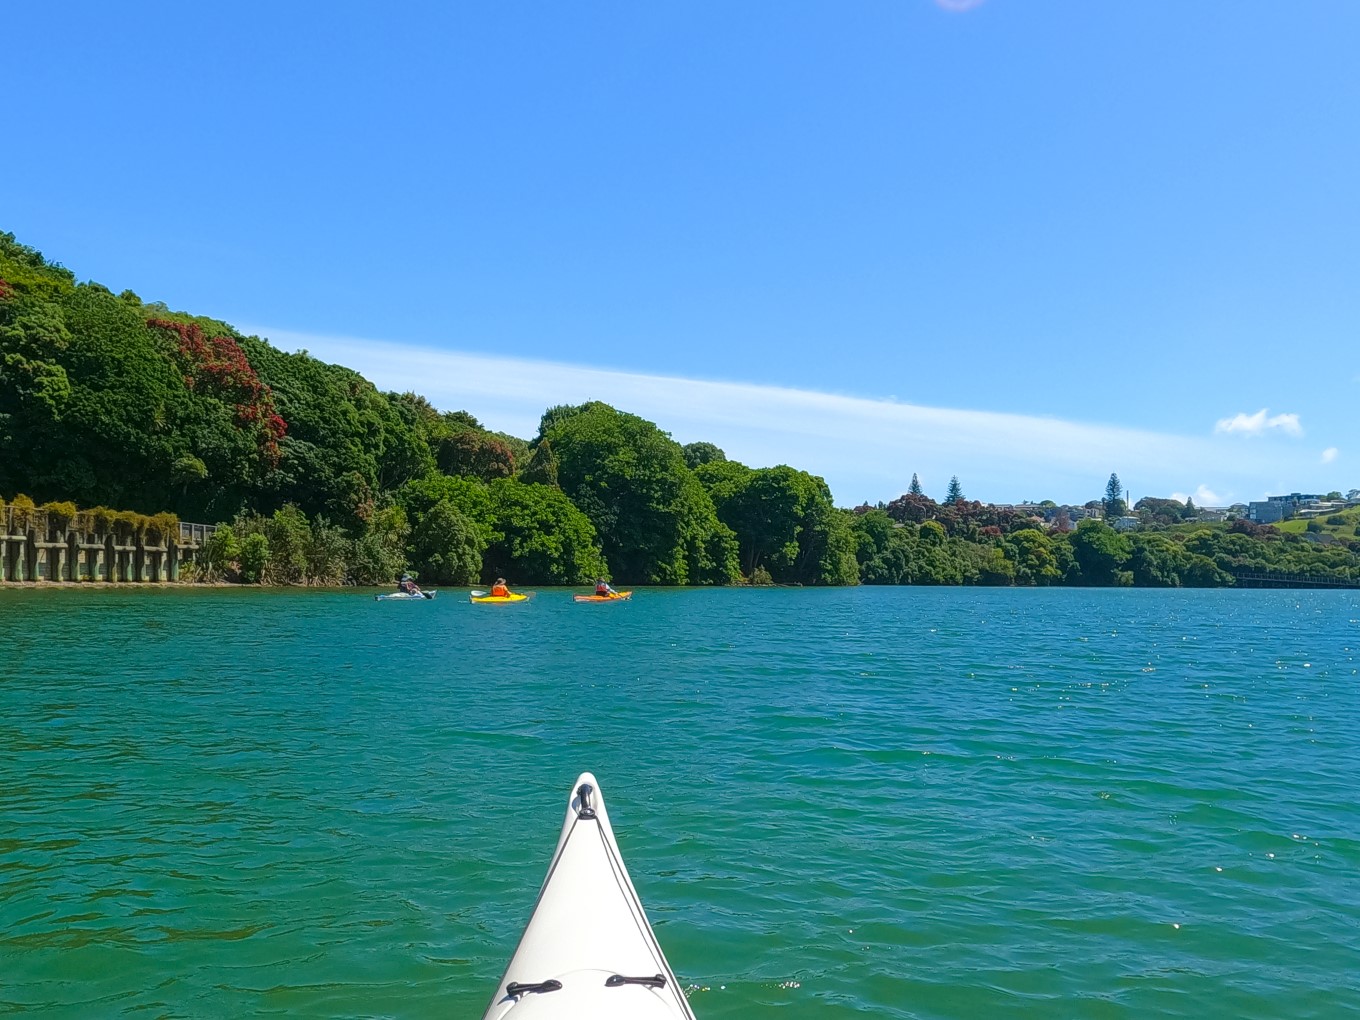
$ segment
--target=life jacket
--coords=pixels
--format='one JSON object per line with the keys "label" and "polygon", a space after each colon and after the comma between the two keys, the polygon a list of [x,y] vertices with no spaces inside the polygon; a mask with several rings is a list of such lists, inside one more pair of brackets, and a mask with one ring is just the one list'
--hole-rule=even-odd
{"label": "life jacket", "polygon": [[490,593],[492,596],[501,597],[507,597],[510,593],[508,587],[505,585],[498,584],[492,586]]}
{"label": "life jacket", "polygon": [[597,584],[595,591],[596,595],[603,596],[611,594],[611,590],[607,583]]}

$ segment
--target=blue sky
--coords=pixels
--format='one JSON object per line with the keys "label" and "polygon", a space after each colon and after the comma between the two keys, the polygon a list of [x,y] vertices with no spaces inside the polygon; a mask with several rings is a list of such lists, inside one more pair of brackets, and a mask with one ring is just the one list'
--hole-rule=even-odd
{"label": "blue sky", "polygon": [[955,473],[969,496],[997,501],[1095,498],[1114,469],[1137,496],[1191,493],[1204,503],[1360,485],[1353,412],[1360,394],[1360,63],[1360,6],[1350,2],[999,0],[764,3],[401,4],[29,4],[7,11],[5,157],[0,163],[0,225],[91,279],[231,323],[360,369],[382,387],[419,389],[444,407],[466,407],[493,427],[528,435],[546,403],[599,397],[653,419],[684,442],[708,438],[750,464],[784,461],[826,476],[841,504],[893,498],[916,472],[937,497]]}

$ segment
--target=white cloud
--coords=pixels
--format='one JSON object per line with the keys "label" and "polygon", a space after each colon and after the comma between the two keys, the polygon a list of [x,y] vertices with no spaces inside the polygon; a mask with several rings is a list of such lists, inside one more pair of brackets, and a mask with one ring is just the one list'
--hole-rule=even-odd
{"label": "white cloud", "polygon": [[716,443],[732,458],[757,466],[788,463],[825,477],[840,505],[897,497],[917,471],[928,493],[941,497],[950,475],[958,474],[970,498],[1005,502],[1028,498],[1083,502],[1100,496],[1112,469],[1136,488],[1135,497],[1169,491],[1173,478],[1199,475],[1240,490],[1265,487],[1261,474],[1287,472],[1290,466],[1270,455],[1219,440],[1048,417],[924,406],[896,401],[753,384],[672,377],[585,366],[449,351],[396,343],[314,335],[247,326],[285,350],[307,349],[313,356],[351,367],[385,390],[414,390],[444,409],[466,408],[491,428],[528,438],[536,434],[540,415],[548,405],[600,400],[655,421],[681,443],[704,440]]}
{"label": "white cloud", "polygon": [[1321,462],[1325,464],[1333,462],[1339,454],[1338,448],[1334,447],[1330,447],[1321,452]]}
{"label": "white cloud", "polygon": [[981,5],[986,0],[935,0],[936,5],[951,12],[961,12],[973,9]]}
{"label": "white cloud", "polygon": [[1192,498],[1199,507],[1218,507],[1228,505],[1231,500],[1231,494],[1221,495],[1210,489],[1206,485],[1200,484],[1192,495],[1181,492],[1175,492],[1169,497],[1183,503],[1188,498]]}
{"label": "white cloud", "polygon": [[1298,437],[1304,435],[1297,413],[1284,413],[1268,417],[1268,409],[1263,408],[1254,414],[1239,413],[1232,417],[1220,419],[1215,425],[1215,434],[1242,434],[1248,436],[1258,436],[1277,429],[1290,436]]}

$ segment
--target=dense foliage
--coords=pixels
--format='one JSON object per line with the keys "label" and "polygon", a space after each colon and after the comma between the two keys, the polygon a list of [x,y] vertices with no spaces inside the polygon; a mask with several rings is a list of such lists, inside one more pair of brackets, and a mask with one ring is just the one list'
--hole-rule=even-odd
{"label": "dense foliage", "polygon": [[1025,520],[1017,520],[1012,531],[952,519],[954,534],[940,520],[928,519],[919,524],[895,520],[886,509],[861,507],[855,512],[854,525],[862,582],[873,584],[987,584],[1179,587],[1210,587],[1305,578],[1317,581],[1360,582],[1360,562],[1355,543],[1310,541],[1305,535],[1291,535],[1245,521],[1212,525],[1180,525],[1172,529],[1121,533],[1099,520],[1082,520],[1074,531],[1046,531]]}
{"label": "dense foliage", "polygon": [[551,445],[558,485],[587,516],[600,537],[604,555],[619,578],[628,583],[675,584],[719,584],[737,581],[736,540],[731,530],[719,520],[707,491],[686,463],[682,447],[652,423],[597,401],[576,407],[555,407],[544,414],[538,439]]}
{"label": "dense foliage", "polygon": [[[417,394],[383,393],[358,373],[242,335],[223,322],[178,312],[87,281],[0,233],[0,494],[12,496],[9,513],[29,514],[37,501],[123,507],[129,521],[156,511],[190,520],[228,522],[198,558],[202,576],[281,584],[388,583],[404,569],[430,584],[470,584],[504,576],[519,584],[584,584],[601,575],[625,584],[929,584],[1213,586],[1279,574],[1352,581],[1360,577],[1360,522],[1345,516],[1293,528],[1198,523],[1190,503],[1148,497],[1134,506],[1143,530],[1120,533],[1098,520],[1069,521],[1064,511],[1044,521],[1015,509],[968,501],[956,476],[942,504],[925,495],[915,474],[905,495],[877,507],[837,510],[824,480],[789,466],[749,468],[707,441],[681,446],[652,422],[598,402],[548,408],[532,441],[490,431],[465,410],[441,412]],[[1112,517],[1129,513],[1117,474],[1111,474],[1102,498],[1086,504]]]}
{"label": "dense foliage", "polygon": [[709,493],[720,521],[736,535],[740,570],[745,576],[754,577],[760,572],[777,583],[814,584],[855,584],[859,578],[854,536],[848,517],[833,506],[831,493],[822,479],[784,465],[755,470],[721,456],[701,462],[695,472]]}
{"label": "dense foliage", "polygon": [[268,438],[277,427],[265,393],[251,394],[249,368],[236,380],[205,357],[228,357],[228,347],[189,351],[169,323],[199,337],[230,335],[222,324],[148,307],[129,291],[117,296],[96,283],[77,284],[70,271],[46,263],[39,254],[14,243],[12,235],[0,235],[0,449],[0,493],[25,489],[41,500],[71,500],[83,505],[106,504],[144,512],[170,510],[192,520],[236,511],[273,468],[274,453]]}

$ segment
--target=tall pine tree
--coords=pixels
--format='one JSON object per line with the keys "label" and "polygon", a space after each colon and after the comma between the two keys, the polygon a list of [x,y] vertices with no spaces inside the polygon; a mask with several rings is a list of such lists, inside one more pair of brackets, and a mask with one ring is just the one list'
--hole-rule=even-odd
{"label": "tall pine tree", "polygon": [[914,471],[911,481],[908,492],[912,495],[919,496],[923,495],[923,491],[916,473]]}
{"label": "tall pine tree", "polygon": [[1112,472],[1106,486],[1104,497],[1101,502],[1107,519],[1112,519],[1120,517],[1126,513],[1127,505],[1123,497],[1123,488],[1117,473]]}
{"label": "tall pine tree", "polygon": [[951,477],[950,483],[947,491],[946,502],[951,503],[965,499],[958,477],[956,475]]}

